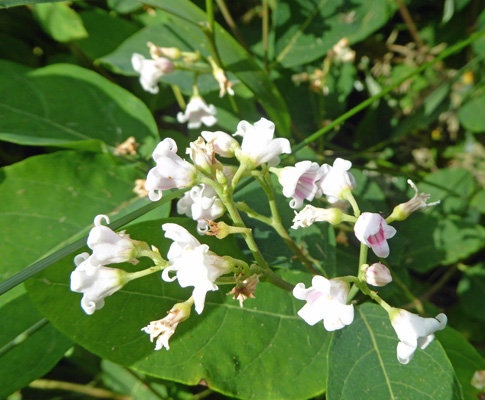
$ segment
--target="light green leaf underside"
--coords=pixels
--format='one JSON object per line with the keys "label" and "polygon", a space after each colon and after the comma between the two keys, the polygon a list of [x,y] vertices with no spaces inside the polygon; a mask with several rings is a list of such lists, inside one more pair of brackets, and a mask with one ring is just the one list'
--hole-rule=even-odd
{"label": "light green leaf underside", "polygon": [[[109,360],[157,377],[195,385],[203,378],[214,390],[242,398],[275,399],[305,399],[325,391],[324,373],[326,366],[325,356],[329,337],[321,326],[309,327],[295,313],[304,304],[294,299],[291,294],[264,283],[256,290],[256,299],[246,301],[244,309],[226,293],[232,286],[222,286],[220,291],[208,293],[204,311],[200,316],[194,313],[186,322],[180,324],[170,343],[171,349],[155,352],[147,335],[139,330],[151,321],[162,318],[176,302],[184,301],[190,296],[191,288],[181,290],[176,283],[161,282],[160,274],[131,283],[108,299],[104,308],[87,317],[78,306],[82,295],[69,292],[69,275],[73,267],[71,259],[66,259],[29,283],[29,292],[36,305],[59,330],[87,349]],[[160,226],[164,220],[131,227],[128,231],[133,238],[147,240],[159,248],[163,256],[171,242],[163,238]],[[207,243],[220,255],[239,253],[234,242],[203,237],[199,239]],[[170,221],[194,227],[194,222],[182,218]],[[126,265],[130,270],[148,267],[148,263],[143,261],[135,267]],[[60,313],[60,298],[64,307],[72,309],[71,313]],[[307,282],[310,277],[301,275]]]}
{"label": "light green leaf underside", "polygon": [[409,399],[418,400],[425,399],[432,400],[463,399],[461,387],[443,348],[436,340],[424,350],[417,349],[414,357],[408,365],[402,365],[397,361],[396,350],[398,339],[385,311],[375,304],[367,303],[357,308],[354,322],[349,326],[335,333],[330,349],[328,361],[330,366],[328,378],[327,400],[353,400],[358,399],[389,400]]}
{"label": "light green leaf underside", "polygon": [[158,139],[158,131],[151,113],[141,101],[130,93],[93,72],[77,66],[65,64],[56,64],[35,70],[30,70],[24,66],[0,60],[0,139],[20,144],[29,145],[53,146],[85,148],[99,151],[104,143],[113,149],[117,143],[121,143],[132,135],[140,143],[139,154],[149,156]]}
{"label": "light green leaf underside", "polygon": [[71,242],[88,233],[94,218],[97,214],[107,214],[117,216],[137,198],[132,192],[135,179],[141,177],[135,166],[129,165],[118,165],[107,155],[86,154],[69,151],[63,151],[50,154],[33,157],[19,163],[0,169],[3,179],[0,185],[0,225],[3,235],[0,250],[2,257],[0,261],[0,278],[3,280],[24,268],[44,255]]}

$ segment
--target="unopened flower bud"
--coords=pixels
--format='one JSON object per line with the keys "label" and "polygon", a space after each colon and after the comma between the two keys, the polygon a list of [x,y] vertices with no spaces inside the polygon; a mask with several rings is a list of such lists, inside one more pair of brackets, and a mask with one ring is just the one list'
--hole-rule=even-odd
{"label": "unopened flower bud", "polygon": [[185,151],[190,157],[197,168],[198,169],[209,174],[213,173],[212,172],[212,166],[219,162],[215,159],[214,145],[210,142],[206,143],[203,138],[204,137],[200,137],[195,141],[190,143],[190,147]]}
{"label": "unopened flower bud", "polygon": [[429,208],[436,205],[440,203],[440,200],[427,204],[427,202],[431,195],[424,193],[419,193],[418,189],[414,183],[408,178],[407,182],[413,189],[415,191],[415,195],[408,202],[400,204],[394,208],[392,214],[385,220],[389,223],[393,221],[401,221],[406,219],[412,212],[420,210]]}
{"label": "unopened flower bud", "polygon": [[155,350],[159,350],[164,347],[168,350],[170,349],[169,344],[169,340],[174,333],[179,323],[188,319],[190,315],[192,306],[194,302],[192,297],[185,302],[175,304],[169,312],[168,310],[168,315],[164,318],[160,320],[150,322],[149,326],[140,329],[150,335],[150,341],[153,342],[155,338],[157,338]]}
{"label": "unopened flower bud", "polygon": [[366,267],[365,274],[365,279],[368,284],[375,286],[381,287],[386,285],[392,281],[392,277],[389,269],[383,264],[378,262],[373,264],[367,268]]}
{"label": "unopened flower bud", "polygon": [[176,59],[180,58],[182,53],[179,49],[174,47],[168,48],[156,46],[156,45],[148,41],[147,45],[149,48],[150,53],[153,59],[156,59],[162,57],[167,57],[172,59]]}
{"label": "unopened flower bud", "polygon": [[207,230],[203,232],[207,235],[215,236],[219,239],[222,239],[226,237],[231,234],[240,233],[250,234],[252,229],[241,227],[236,227],[228,225],[222,221],[217,223],[213,221],[206,221],[209,225]]}
{"label": "unopened flower bud", "polygon": [[307,227],[318,221],[321,222],[328,222],[333,225],[336,225],[342,222],[344,219],[345,214],[337,208],[328,208],[330,209],[317,208],[310,205],[307,205],[303,210],[298,213],[295,213],[295,217],[293,221],[292,229],[297,229],[300,227]]}

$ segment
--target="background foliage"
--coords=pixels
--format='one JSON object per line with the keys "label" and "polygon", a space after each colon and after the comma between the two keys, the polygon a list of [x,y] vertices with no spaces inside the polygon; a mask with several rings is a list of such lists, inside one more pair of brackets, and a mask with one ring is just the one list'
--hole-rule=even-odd
{"label": "background foliage", "polygon": [[[352,160],[357,181],[356,196],[362,210],[389,214],[394,206],[414,195],[405,180],[411,177],[432,200],[441,199],[441,206],[394,224],[400,235],[390,242],[394,283],[378,292],[391,303],[431,316],[442,310],[448,314],[449,325],[425,352],[418,351],[410,366],[396,361],[397,339],[384,311],[360,297],[353,325],[331,334],[318,325],[311,328],[295,314],[302,305],[288,293],[262,282],[254,300],[246,301],[243,309],[227,294],[229,287],[208,294],[205,313],[193,316],[178,328],[169,350],[156,352],[140,328],[155,318],[161,318],[176,301],[186,300],[188,291],[162,281],[159,275],[128,284],[92,317],[84,314],[79,306],[80,296],[68,290],[73,256],[83,250],[77,240],[86,236],[95,214],[108,214],[114,220],[152,210],[126,226],[132,237],[155,244],[163,253],[169,246],[159,227],[169,218],[195,232],[195,222],[175,215],[168,197],[159,208],[133,193],[134,181],[147,175],[152,150],[163,137],[174,137],[181,149],[201,133],[176,123],[176,85],[184,96],[191,96],[193,76],[185,70],[163,76],[159,95],[144,93],[130,62],[133,52],[149,55],[145,42],[210,55],[212,51],[199,25],[208,20],[202,0],[123,0],[59,2],[40,2],[33,0],[0,0],[0,224],[3,233],[0,245],[0,281],[5,281],[50,254],[58,261],[10,291],[0,296],[0,399],[69,398],[199,399],[203,398],[320,399],[479,399],[480,393],[470,382],[475,370],[484,370],[485,310],[484,218],[485,210],[485,73],[485,13],[483,0],[408,1],[362,0],[311,0],[215,1],[215,43],[236,93],[234,99],[218,98],[218,86],[210,74],[200,75],[199,92],[218,109],[218,124],[211,129],[234,133],[239,120],[255,121],[264,115],[275,122],[278,136],[288,137],[297,150],[283,164],[309,159],[322,163],[341,157]],[[321,224],[290,233],[320,263],[321,273],[330,277],[356,273],[359,243],[349,231]],[[269,263],[290,282],[310,284],[311,278],[278,237],[258,223],[248,220]],[[217,253],[249,258],[241,242],[202,237]],[[263,192],[248,184],[236,197],[265,214]],[[354,61],[343,63],[332,60],[332,47],[345,36],[356,53]],[[113,156],[115,147],[133,135],[140,146],[135,156]],[[290,227],[293,213],[282,196],[279,204],[285,226]],[[310,145],[295,147],[305,139]],[[55,253],[70,244],[66,253]]]}

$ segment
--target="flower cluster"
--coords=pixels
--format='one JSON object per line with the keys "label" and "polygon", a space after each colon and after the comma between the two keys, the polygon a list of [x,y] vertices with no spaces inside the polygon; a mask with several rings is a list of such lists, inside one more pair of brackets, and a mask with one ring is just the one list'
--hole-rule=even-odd
{"label": "flower cluster", "polygon": [[[177,145],[173,139],[167,138],[159,143],[153,154],[156,166],[149,171],[145,186],[151,200],[156,201],[162,197],[162,191],[175,188],[191,188],[179,201],[177,205],[177,211],[190,217],[197,221],[197,226],[200,233],[208,229],[209,222],[222,216],[226,210],[224,205],[216,190],[220,185],[231,185],[235,172],[234,168],[229,166],[223,166],[216,156],[227,158],[236,158],[245,170],[251,170],[261,165],[276,166],[279,162],[279,156],[284,153],[292,153],[288,139],[274,138],[275,124],[263,117],[261,120],[253,124],[243,120],[238,124],[236,132],[232,136],[227,133],[220,131],[211,132],[203,131],[198,139],[190,144],[186,151],[192,161],[192,164],[181,158],[177,153]],[[233,136],[243,136],[241,145]]]}
{"label": "flower cluster", "polygon": [[[343,222],[350,222],[354,224],[355,237],[362,243],[363,249],[371,248],[376,256],[383,258],[389,257],[390,250],[387,240],[395,236],[398,231],[387,223],[407,218],[412,212],[434,206],[439,202],[425,204],[430,196],[426,194],[420,194],[412,181],[407,181],[415,191],[415,196],[406,203],[396,206],[391,216],[385,219],[379,214],[367,212],[361,213],[351,192],[356,186],[355,180],[349,171],[351,162],[338,158],[332,167],[326,164],[321,167],[309,161],[298,162],[294,167],[287,167],[277,172],[285,196],[293,198],[289,205],[293,208],[301,207],[305,199],[310,201],[325,194],[329,203],[334,204],[340,200],[348,200],[353,208],[354,216],[346,214],[338,208],[323,209],[308,205],[294,217],[292,229],[305,228],[316,222],[326,222],[337,225]],[[446,326],[447,318],[443,313],[434,318],[423,318],[404,310],[391,307],[374,292],[369,289],[366,284],[379,287],[384,286],[392,281],[392,275],[388,267],[380,262],[369,265],[364,262],[360,266],[358,276],[327,279],[321,276],[315,276],[312,281],[312,286],[306,289],[304,283],[298,283],[293,290],[294,297],[300,300],[305,300],[306,304],[297,314],[309,324],[313,325],[322,320],[326,330],[331,331],[343,328],[353,322],[354,312],[352,305],[347,305],[349,290],[349,282],[353,283],[364,293],[375,299],[388,312],[392,324],[400,341],[397,348],[398,361],[406,365],[411,360],[417,347],[423,349],[433,340],[435,331],[442,329]]]}
{"label": "flower cluster", "polygon": [[304,200],[312,201],[314,198],[318,198],[325,195],[329,203],[335,203],[346,198],[346,193],[355,187],[355,180],[352,174],[348,172],[352,165],[350,161],[337,158],[332,166],[325,164],[321,166],[314,162],[308,161],[302,161],[295,164],[295,166],[286,167],[279,170],[273,169],[276,174],[283,189],[283,195],[288,198],[291,198],[290,205],[291,208],[301,208]]}
{"label": "flower cluster", "polygon": [[[161,200],[164,190],[185,189],[183,196],[178,200],[177,211],[197,221],[197,233],[213,235],[221,240],[231,234],[241,234],[246,241],[256,263],[252,264],[227,256],[221,256],[210,250],[207,244],[202,243],[185,228],[175,223],[163,223],[162,228],[165,238],[171,241],[165,260],[155,247],[132,239],[124,232],[117,233],[101,223],[109,221],[108,216],[96,216],[87,243],[93,254],[83,253],[74,258],[76,268],[71,275],[71,290],[83,293],[81,306],[88,315],[103,307],[105,299],[120,289],[130,281],[159,271],[164,282],[176,282],[182,288],[191,288],[190,298],[173,306],[165,317],[151,322],[142,329],[155,342],[155,350],[170,348],[169,341],[179,324],[190,317],[192,305],[198,315],[205,310],[207,293],[218,290],[221,283],[236,284],[229,293],[242,307],[245,300],[254,297],[260,278],[290,290],[295,298],[307,302],[297,313],[307,324],[314,326],[320,321],[328,332],[343,329],[354,322],[354,304],[350,303],[357,290],[370,297],[386,310],[398,338],[397,360],[404,365],[410,362],[417,348],[424,349],[434,339],[434,332],[445,327],[448,319],[442,313],[433,318],[425,318],[402,309],[392,307],[367,286],[382,287],[392,282],[393,276],[384,259],[390,255],[388,240],[397,235],[397,231],[390,223],[407,218],[412,212],[428,208],[440,202],[428,203],[430,196],[419,192],[413,182],[408,181],[415,193],[412,199],[395,207],[391,215],[385,219],[380,213],[361,212],[353,193],[357,183],[350,171],[352,163],[338,157],[331,166],[307,160],[282,168],[277,168],[282,155],[291,153],[290,142],[284,138],[275,138],[275,124],[264,118],[253,124],[242,120],[232,135],[221,131],[205,131],[185,149],[188,159],[183,159],[178,153],[177,143],[171,138],[164,138],[153,151],[153,158],[156,164],[148,173],[144,188],[152,201]],[[270,172],[276,174],[284,196],[291,199],[289,205],[292,209],[301,209],[305,200],[310,202],[324,196],[332,208],[319,208],[309,204],[294,216],[292,229],[304,229],[315,223],[327,222],[333,225],[352,224],[356,242],[362,243],[357,276],[342,276],[330,278],[314,275],[310,287],[301,282],[293,286],[281,280],[272,270],[257,247],[250,228],[246,227],[239,211],[270,225],[285,239],[303,264],[314,261],[282,232],[284,228],[278,214]],[[235,202],[233,196],[238,182],[245,177],[256,178],[269,200],[272,218],[260,214],[243,202]],[[150,257],[155,265],[143,271],[129,272],[106,265],[128,262],[136,265],[139,257]],[[234,222],[234,226],[214,221],[227,213]],[[152,47],[157,60],[172,50]],[[369,265],[367,259],[369,247],[380,260]],[[220,75],[221,89],[230,92],[231,88]],[[224,165],[223,160],[231,158],[231,165]],[[350,204],[354,215],[347,213]]]}

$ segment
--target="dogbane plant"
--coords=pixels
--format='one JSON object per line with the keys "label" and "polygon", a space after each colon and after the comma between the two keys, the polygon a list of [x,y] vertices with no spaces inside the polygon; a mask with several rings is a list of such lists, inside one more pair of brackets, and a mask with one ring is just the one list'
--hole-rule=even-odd
{"label": "dogbane plant", "polygon": [[[175,304],[164,318],[153,321],[141,329],[150,335],[150,341],[156,340],[155,350],[170,349],[169,341],[179,324],[189,318],[192,305],[198,314],[203,313],[207,292],[219,290],[219,284],[231,283],[235,285],[231,292],[242,308],[246,299],[253,298],[260,278],[292,293],[295,298],[307,302],[297,313],[310,326],[322,321],[325,331],[343,330],[354,322],[354,307],[352,299],[358,289],[373,300],[386,311],[398,337],[397,360],[404,365],[410,362],[417,348],[424,349],[434,338],[434,332],[445,328],[447,319],[443,313],[433,318],[425,318],[402,309],[392,307],[367,285],[382,287],[392,282],[392,272],[384,263],[391,250],[388,240],[399,236],[391,222],[406,219],[412,212],[438,205],[439,201],[428,204],[429,195],[419,192],[412,181],[408,181],[416,195],[407,202],[396,206],[388,219],[376,213],[361,212],[353,193],[357,183],[350,171],[352,162],[339,158],[335,159],[332,166],[306,160],[278,169],[281,155],[292,153],[288,139],[275,138],[275,124],[264,118],[256,122],[241,121],[234,133],[204,131],[196,141],[191,142],[185,152],[190,162],[178,154],[177,144],[170,138],[163,139],[152,153],[156,165],[148,172],[145,187],[152,202],[160,200],[167,189],[190,188],[177,203],[177,211],[190,217],[196,222],[199,235],[209,234],[222,239],[231,234],[241,234],[254,259],[253,263],[214,253],[183,227],[174,223],[166,223],[161,228],[172,243],[164,259],[154,246],[131,239],[125,232],[116,233],[100,223],[103,219],[109,223],[107,216],[97,216],[87,242],[94,254],[82,253],[75,258],[76,269],[71,276],[71,290],[83,293],[81,305],[88,315],[103,307],[106,297],[111,296],[130,281],[160,271],[164,282],[177,282],[180,287],[193,287],[192,296],[184,302]],[[303,282],[292,286],[274,272],[256,243],[252,231],[244,222],[242,215],[262,221],[277,232],[309,271],[318,271],[314,261],[297,246],[282,223],[276,203],[272,177],[273,173],[281,186],[283,196],[291,199],[288,206],[300,210],[306,202],[325,197],[330,207],[320,208],[308,204],[299,212],[295,212],[292,229],[305,229],[315,223],[329,223],[335,226],[343,224],[352,226],[356,239],[362,244],[356,276],[341,276],[329,279],[316,273],[309,288]],[[254,179],[260,184],[268,199],[271,216],[265,216],[252,209],[244,202],[235,202],[234,194],[241,179]],[[105,266],[122,262],[137,263],[140,257],[149,257],[154,265],[147,269],[131,273]],[[381,261],[370,265],[366,262],[369,247]],[[234,225],[214,221],[227,213]],[[225,159],[236,159],[230,164],[224,165]],[[347,212],[350,205],[353,214]],[[352,286],[353,294],[349,295]]]}

